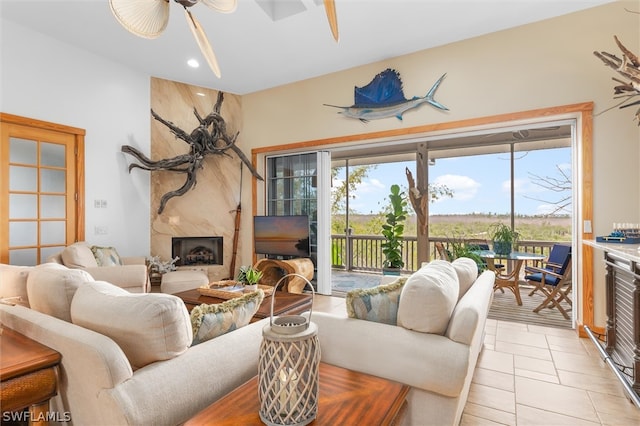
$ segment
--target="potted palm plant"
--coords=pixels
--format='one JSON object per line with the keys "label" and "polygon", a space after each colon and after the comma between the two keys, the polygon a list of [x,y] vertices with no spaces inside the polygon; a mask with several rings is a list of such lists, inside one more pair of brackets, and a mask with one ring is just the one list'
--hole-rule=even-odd
{"label": "potted palm plant", "polygon": [[382,225],[382,234],[385,238],[381,245],[384,257],[383,268],[383,273],[389,275],[399,275],[404,265],[402,258],[402,242],[404,229],[404,225],[407,215],[407,203],[397,184],[393,184],[390,189],[389,202],[390,211],[386,215],[386,223]]}
{"label": "potted palm plant", "polygon": [[518,232],[503,223],[495,223],[490,229],[489,234],[492,240],[494,252],[499,255],[507,255],[511,253],[513,248],[517,246],[517,242],[520,236]]}

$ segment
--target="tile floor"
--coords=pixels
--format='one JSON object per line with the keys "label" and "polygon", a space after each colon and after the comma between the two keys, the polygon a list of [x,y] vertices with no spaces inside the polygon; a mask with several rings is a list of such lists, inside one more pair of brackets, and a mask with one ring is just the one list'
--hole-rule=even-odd
{"label": "tile floor", "polygon": [[[589,339],[580,339],[573,330],[544,327],[489,319],[486,325],[485,347],[480,355],[461,422],[461,426],[480,425],[618,425],[623,426],[640,425],[640,411],[625,396],[622,388]],[[346,315],[343,298],[316,295],[313,310]]]}

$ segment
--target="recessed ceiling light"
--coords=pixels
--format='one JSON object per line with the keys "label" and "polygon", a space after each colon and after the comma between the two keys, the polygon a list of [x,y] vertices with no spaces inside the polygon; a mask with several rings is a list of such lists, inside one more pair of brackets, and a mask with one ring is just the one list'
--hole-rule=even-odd
{"label": "recessed ceiling light", "polygon": [[187,61],[187,63],[190,67],[194,68],[198,68],[199,66],[199,62],[195,59],[191,59]]}
{"label": "recessed ceiling light", "polygon": [[196,92],[196,95],[199,96],[204,97],[205,95],[204,93],[200,92]]}

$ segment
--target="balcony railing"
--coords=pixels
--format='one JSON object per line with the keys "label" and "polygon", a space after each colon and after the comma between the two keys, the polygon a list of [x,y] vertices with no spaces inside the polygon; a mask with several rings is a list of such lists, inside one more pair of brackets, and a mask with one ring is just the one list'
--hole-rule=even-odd
{"label": "balcony railing", "polygon": [[[384,237],[368,235],[334,235],[332,237],[332,268],[368,272],[382,272],[384,258],[381,247]],[[402,272],[409,273],[416,271],[420,266],[417,260],[417,237],[407,237],[403,238],[402,249],[402,256],[405,264]],[[516,250],[520,251],[541,254],[547,257],[552,246],[559,242],[545,241],[519,241]],[[440,241],[447,249],[451,242],[446,238],[429,238],[431,259],[437,258],[437,253],[434,244]],[[526,266],[532,265],[534,261],[527,261]],[[471,242],[476,240],[466,240]]]}

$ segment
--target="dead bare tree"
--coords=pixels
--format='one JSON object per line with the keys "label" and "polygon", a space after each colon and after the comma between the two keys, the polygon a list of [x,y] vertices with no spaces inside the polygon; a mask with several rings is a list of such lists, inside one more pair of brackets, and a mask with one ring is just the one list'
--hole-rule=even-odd
{"label": "dead bare tree", "polygon": [[220,114],[221,105],[224,97],[223,92],[218,92],[217,100],[213,110],[210,114],[203,118],[194,107],[194,113],[200,124],[190,133],[185,132],[171,122],[164,119],[151,110],[152,117],[167,127],[179,139],[190,145],[189,153],[178,155],[172,158],[154,161],[132,146],[122,145],[121,151],[136,158],[140,164],[135,163],[129,164],[129,172],[135,168],[151,171],[162,170],[186,174],[185,183],[179,188],[163,195],[158,210],[158,214],[162,213],[167,203],[171,198],[182,195],[197,185],[196,174],[197,170],[202,168],[202,164],[206,156],[211,154],[220,155],[230,155],[226,152],[231,148],[257,179],[263,180],[244,153],[237,147],[236,143],[239,132],[229,136],[226,129],[226,122]]}
{"label": "dead bare tree", "polygon": [[572,203],[572,194],[571,196],[572,185],[571,176],[564,170],[560,166],[556,165],[556,169],[560,175],[556,177],[550,176],[541,176],[531,173],[529,173],[533,184],[537,185],[545,189],[561,194],[561,198],[554,201],[546,200],[528,196],[524,197],[533,200],[543,202],[546,204],[554,206],[553,210],[546,215],[551,216],[561,212],[569,210]]}

